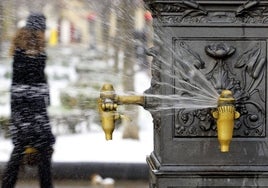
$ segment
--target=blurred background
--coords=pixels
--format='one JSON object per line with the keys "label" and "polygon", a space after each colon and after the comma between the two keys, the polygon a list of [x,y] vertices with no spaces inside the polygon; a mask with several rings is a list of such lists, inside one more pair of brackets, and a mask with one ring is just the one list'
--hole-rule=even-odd
{"label": "blurred background", "polygon": [[[0,0],[0,7],[0,141],[0,165],[1,171],[8,159],[13,146],[9,138],[8,129],[10,110],[10,93],[12,58],[9,54],[10,43],[17,29],[24,26],[28,15],[33,12],[40,12],[45,14],[47,23],[46,36],[48,57],[46,71],[49,83],[51,99],[49,111],[52,127],[57,140],[55,145],[53,159],[55,177],[61,178],[86,180],[94,185],[94,177],[100,176],[102,180],[106,178],[112,178],[115,182],[123,180],[131,180],[130,184],[137,184],[136,180],[146,185],[148,176],[147,171],[146,158],[153,150],[153,125],[151,115],[141,107],[135,106],[123,106],[119,108],[120,113],[130,117],[126,120],[122,120],[117,123],[113,141],[107,142],[101,128],[97,106],[97,100],[101,86],[105,83],[112,83],[118,94],[141,94],[150,87],[151,74],[150,70],[151,58],[145,54],[153,44],[152,16],[145,6],[142,0],[7,0]],[[26,167],[24,169],[25,174],[34,174],[34,169]],[[118,184],[117,187],[125,187]],[[141,183],[138,187],[142,187]]]}

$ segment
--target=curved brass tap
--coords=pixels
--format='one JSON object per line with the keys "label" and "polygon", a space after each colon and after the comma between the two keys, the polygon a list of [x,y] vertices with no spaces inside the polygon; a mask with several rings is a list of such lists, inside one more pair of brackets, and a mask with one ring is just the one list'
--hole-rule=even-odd
{"label": "curved brass tap", "polygon": [[232,95],[232,92],[229,90],[223,90],[218,100],[218,107],[216,111],[212,112],[213,117],[218,120],[217,121],[217,126],[218,138],[220,145],[221,152],[228,152],[229,150],[229,146],[232,139],[233,133],[234,124],[234,120],[240,117],[240,116],[239,112],[235,111],[235,107],[234,106],[235,100]]}
{"label": "curved brass tap", "polygon": [[114,88],[112,84],[104,84],[101,89],[100,93],[100,97],[98,100],[98,104],[99,112],[101,116],[102,127],[105,133],[106,140],[112,140],[112,134],[114,130],[115,126],[115,121],[121,118],[121,119],[126,117],[125,116],[118,113],[117,110],[118,105],[127,104],[131,104],[144,105],[144,96],[138,96],[134,95],[126,96],[120,96],[116,95]]}

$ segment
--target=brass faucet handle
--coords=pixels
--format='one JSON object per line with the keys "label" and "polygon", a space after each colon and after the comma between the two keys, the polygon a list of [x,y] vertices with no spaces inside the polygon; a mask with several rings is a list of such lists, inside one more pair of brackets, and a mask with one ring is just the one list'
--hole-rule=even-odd
{"label": "brass faucet handle", "polygon": [[107,103],[103,103],[101,107],[102,107],[102,110],[107,111],[116,111],[117,109],[118,104],[117,106],[117,104]]}
{"label": "brass faucet handle", "polygon": [[103,111],[116,111],[118,106],[118,104],[113,101],[109,99],[104,99],[101,104],[101,107]]}

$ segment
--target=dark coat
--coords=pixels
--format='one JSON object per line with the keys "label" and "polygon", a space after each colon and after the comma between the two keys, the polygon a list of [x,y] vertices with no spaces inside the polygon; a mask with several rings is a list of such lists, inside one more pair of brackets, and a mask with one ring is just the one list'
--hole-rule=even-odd
{"label": "dark coat", "polygon": [[55,139],[52,133],[49,119],[47,111],[47,106],[49,102],[49,90],[44,70],[46,61],[46,54],[39,52],[38,54],[32,55],[26,54],[25,50],[16,49],[14,53],[13,70],[12,76],[11,99],[11,123],[10,128],[12,140],[15,146],[31,146],[39,150],[43,150],[55,143]]}

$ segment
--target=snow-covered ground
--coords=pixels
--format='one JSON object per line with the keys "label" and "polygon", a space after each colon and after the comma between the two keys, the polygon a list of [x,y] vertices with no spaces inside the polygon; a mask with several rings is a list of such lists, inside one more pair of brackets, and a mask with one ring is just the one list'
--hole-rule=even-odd
{"label": "snow-covered ground", "polygon": [[[121,138],[121,131],[115,131],[113,137],[113,141],[106,141],[104,136],[104,132],[98,131],[89,133],[70,135],[66,135],[57,137],[57,141],[54,148],[55,149],[53,157],[53,162],[109,162],[132,163],[146,163],[146,156],[150,154],[153,150],[153,146],[152,131],[140,131],[140,140],[124,139]],[[10,153],[12,150],[12,145],[11,140],[7,139],[0,139],[0,162],[6,162],[9,158]]]}

